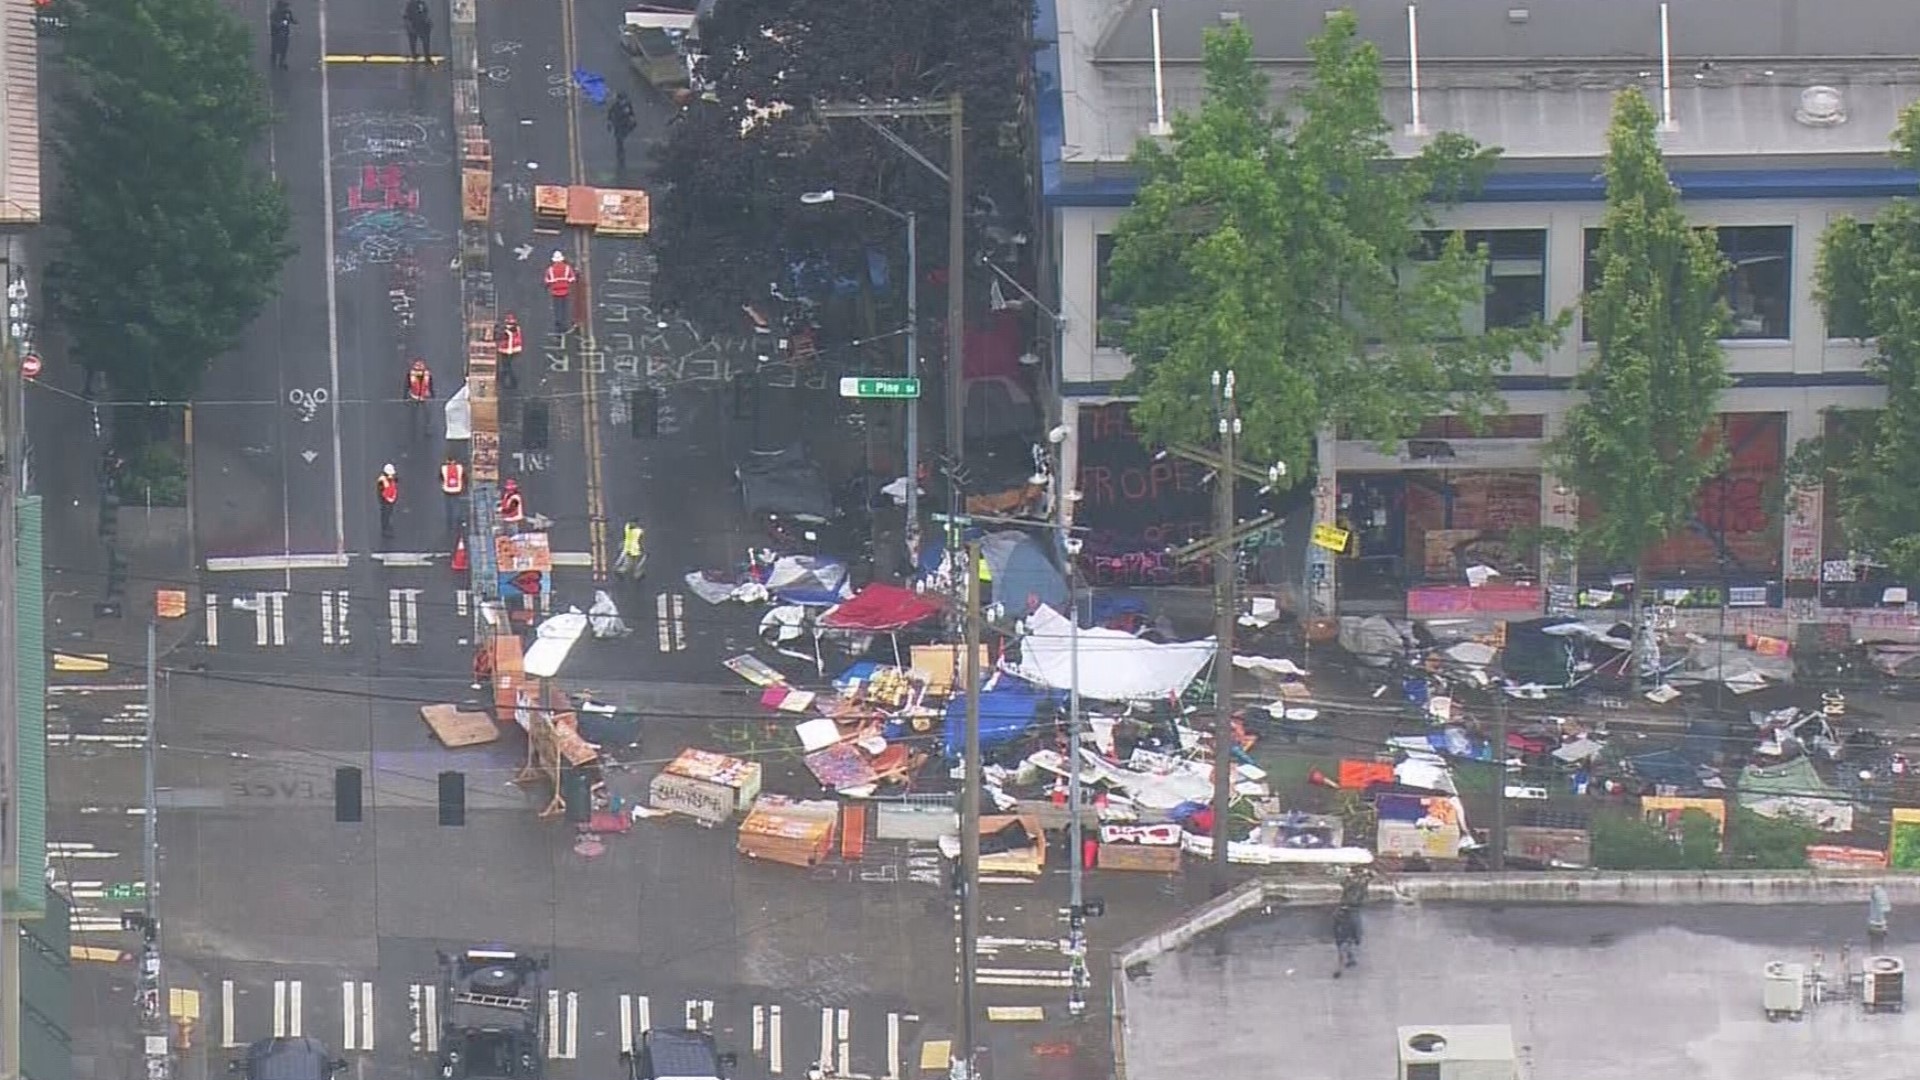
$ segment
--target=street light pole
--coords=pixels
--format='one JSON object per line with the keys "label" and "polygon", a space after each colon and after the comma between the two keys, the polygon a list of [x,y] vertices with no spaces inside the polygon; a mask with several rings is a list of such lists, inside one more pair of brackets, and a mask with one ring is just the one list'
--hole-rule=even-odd
{"label": "street light pole", "polygon": [[981,687],[981,616],[980,545],[976,542],[966,544],[964,565],[967,578],[964,674],[966,699],[960,827],[961,835],[961,877],[957,1031],[959,1038],[950,1062],[950,1080],[975,1080],[979,913],[980,805],[982,774],[979,710]]}
{"label": "street light pole", "polygon": [[[919,416],[920,402],[917,396],[903,402],[906,414],[906,545],[911,557],[917,562],[919,555],[919,461],[920,455]],[[906,287],[907,321],[907,377],[917,379],[920,372],[918,298],[917,215],[909,210],[905,216],[908,279]]]}

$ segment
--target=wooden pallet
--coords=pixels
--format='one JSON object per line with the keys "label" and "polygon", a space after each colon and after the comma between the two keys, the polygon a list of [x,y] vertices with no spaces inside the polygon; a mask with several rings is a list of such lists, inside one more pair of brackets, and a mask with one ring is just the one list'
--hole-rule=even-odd
{"label": "wooden pallet", "polygon": [[463,221],[470,223],[484,223],[490,219],[492,198],[491,169],[482,167],[469,167],[462,170],[462,199]]}
{"label": "wooden pallet", "polygon": [[635,189],[600,189],[596,232],[601,235],[638,237],[647,235],[650,230],[650,199],[646,191]]}
{"label": "wooden pallet", "polygon": [[533,193],[533,211],[536,228],[545,228],[554,232],[565,225],[568,208],[568,188],[560,185],[535,185]]}
{"label": "wooden pallet", "polygon": [[490,140],[486,138],[484,126],[473,125],[464,129],[461,142],[463,160],[469,165],[491,168],[493,159]]}
{"label": "wooden pallet", "polygon": [[498,740],[499,732],[492,717],[483,712],[465,712],[450,704],[423,705],[420,710],[423,719],[443,746],[453,749],[490,743]]}
{"label": "wooden pallet", "polygon": [[490,378],[495,374],[498,353],[492,342],[469,342],[467,358],[467,369],[470,376],[482,374]]}

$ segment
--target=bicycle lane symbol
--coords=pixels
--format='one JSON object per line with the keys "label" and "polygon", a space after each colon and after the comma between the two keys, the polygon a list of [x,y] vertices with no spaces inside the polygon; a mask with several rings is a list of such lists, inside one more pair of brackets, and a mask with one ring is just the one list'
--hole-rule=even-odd
{"label": "bicycle lane symbol", "polygon": [[329,391],[324,387],[316,387],[310,390],[296,388],[288,392],[288,399],[302,423],[309,423],[314,420],[320,407],[324,406],[330,399]]}

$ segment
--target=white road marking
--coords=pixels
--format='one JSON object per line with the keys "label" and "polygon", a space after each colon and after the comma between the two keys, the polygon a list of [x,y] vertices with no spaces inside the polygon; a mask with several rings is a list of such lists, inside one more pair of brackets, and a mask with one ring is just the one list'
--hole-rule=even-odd
{"label": "white road marking", "polygon": [[395,645],[406,644],[418,644],[418,598],[422,590],[415,588],[390,588],[389,593],[390,642]]}
{"label": "white road marking", "polygon": [[470,590],[462,588],[456,590],[456,615],[463,618],[469,615]]}
{"label": "white road marking", "polygon": [[769,1007],[768,1024],[768,1067],[771,1074],[778,1075],[782,1072],[783,1058],[782,1006],[776,1004]]}
{"label": "white road marking", "polygon": [[710,1000],[692,999],[686,1002],[686,1029],[691,1030],[705,1030],[711,1028],[715,1004]]}
{"label": "white road marking", "polygon": [[887,1054],[884,1080],[898,1080],[900,1063],[901,1034],[900,1015],[896,1012],[889,1012],[887,1020]]}
{"label": "white road marking", "polygon": [[619,994],[619,1045],[621,1053],[631,1053],[635,1050],[632,994]]}
{"label": "white road marking", "polygon": [[579,1009],[578,1008],[578,991],[568,991],[566,995],[566,1026],[563,1058],[570,1060],[577,1058]]}
{"label": "white road marking", "polygon": [[651,1029],[650,997],[646,995],[638,995],[635,999],[635,1011],[636,1025],[639,1033],[643,1034]]}
{"label": "white road marking", "polygon": [[591,568],[593,564],[591,553],[587,552],[553,552],[550,558],[550,564],[556,568]]}
{"label": "white road marking", "polygon": [[296,1038],[301,1037],[302,985],[301,980],[275,980],[273,984],[273,1038],[289,1037]]}
{"label": "white road marking", "polygon": [[335,634],[337,644],[343,647],[348,646],[351,641],[350,602],[350,592],[344,588],[335,593],[335,617],[336,621]]}
{"label": "white road marking", "polygon": [[1073,975],[1071,969],[996,968],[982,967],[977,969],[979,984],[986,985],[1029,987],[1066,987],[1072,985]]}
{"label": "white road marking", "polygon": [[254,594],[252,608],[256,622],[256,646],[266,646],[268,642],[269,626],[269,616],[266,593],[257,591]]}
{"label": "white road marking", "polygon": [[756,1055],[764,1054],[766,1043],[765,1016],[764,1007],[760,1005],[753,1005],[751,1011],[751,1028],[752,1052]]}
{"label": "white road marking", "polygon": [[219,642],[219,601],[217,593],[209,592],[204,595],[205,607],[205,643],[207,647],[212,648],[217,647]]}
{"label": "white road marking", "polygon": [[408,1040],[416,1052],[437,1053],[438,1043],[437,987],[431,984],[412,983],[409,987],[409,1008],[413,1026]]}
{"label": "white road marking", "polygon": [[342,997],[342,1016],[343,1030],[342,1049],[348,1051],[357,1050],[358,1018],[356,1007],[356,984],[352,981],[343,981],[341,985]]}
{"label": "white road marking", "polygon": [[329,590],[323,590],[320,597],[322,621],[322,645],[331,646],[335,644],[334,629],[333,600],[333,592]]}
{"label": "white road marking", "polygon": [[343,569],[349,566],[349,557],[343,554],[321,554],[289,553],[284,555],[208,557],[205,567],[212,572],[283,571],[317,569]]}
{"label": "white road marking", "polygon": [[851,1076],[850,1017],[850,1010],[846,1008],[839,1008],[837,1018],[838,1054],[838,1072],[841,1077]]}
{"label": "white road marking", "polygon": [[269,594],[272,611],[272,637],[274,646],[284,646],[286,642],[285,627],[285,601],[288,594],[284,591],[279,591]]}
{"label": "white road marking", "polygon": [[685,651],[688,643],[687,638],[684,609],[684,594],[674,593],[672,599],[671,609],[675,643],[675,651]]}
{"label": "white road marking", "polygon": [[822,1007],[820,1021],[820,1038],[819,1051],[816,1060],[823,1069],[832,1067],[835,1060],[834,1047],[834,1009],[830,1007]]}
{"label": "white road marking", "polygon": [[232,979],[223,979],[221,990],[222,1038],[221,1045],[222,1049],[234,1049],[240,1045],[235,1038],[235,987]]}
{"label": "white road marking", "polygon": [[342,981],[343,1050],[372,1051],[374,1030],[373,984],[369,981]]}
{"label": "white road marking", "polygon": [[443,556],[436,553],[422,552],[377,552],[372,556],[375,561],[388,568],[409,568],[431,566],[435,560]]}
{"label": "white road marking", "polygon": [[[578,1054],[580,1030],[579,993],[569,990],[563,1000],[558,990],[548,990],[547,995],[547,1057],[569,1062]],[[565,1012],[561,1011],[564,1000]]]}

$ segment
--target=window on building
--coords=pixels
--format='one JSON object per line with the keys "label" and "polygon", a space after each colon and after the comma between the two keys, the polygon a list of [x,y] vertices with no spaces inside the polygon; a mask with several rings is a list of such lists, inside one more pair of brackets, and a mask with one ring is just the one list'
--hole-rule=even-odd
{"label": "window on building", "polygon": [[1096,348],[1119,348],[1125,325],[1131,318],[1131,308],[1116,302],[1111,295],[1111,280],[1110,263],[1114,248],[1114,237],[1110,234],[1098,234],[1096,244],[1097,288],[1096,303]]}
{"label": "window on building", "polygon": [[[1584,230],[1583,243],[1583,277],[1582,284],[1583,296],[1597,287],[1599,283],[1598,253],[1604,230],[1593,228]],[[1582,342],[1595,341],[1590,321],[1586,317],[1583,308],[1580,318]]]}
{"label": "window on building", "polygon": [[1731,266],[1721,292],[1731,311],[1731,339],[1784,339],[1789,336],[1792,281],[1792,228],[1787,226],[1731,226],[1717,229],[1720,251]]}
{"label": "window on building", "polygon": [[[1546,230],[1516,229],[1512,230],[1468,230],[1463,234],[1466,244],[1486,258],[1486,292],[1482,300],[1464,309],[1461,318],[1461,326],[1468,335],[1484,333],[1487,329],[1521,327],[1544,316]],[[1418,281],[1419,263],[1437,257],[1452,233],[1444,231],[1430,231],[1423,234],[1422,257],[1416,255],[1414,266],[1400,275],[1403,289]]]}
{"label": "window on building", "polygon": [[[1788,226],[1731,226],[1717,228],[1719,249],[1730,265],[1721,293],[1731,312],[1730,339],[1784,339],[1789,336],[1792,281],[1792,229]],[[1603,229],[1587,229],[1584,238],[1584,290],[1596,288],[1599,276],[1597,258]],[[1592,330],[1582,318],[1582,340],[1593,341]]]}

